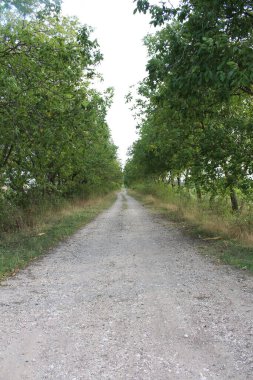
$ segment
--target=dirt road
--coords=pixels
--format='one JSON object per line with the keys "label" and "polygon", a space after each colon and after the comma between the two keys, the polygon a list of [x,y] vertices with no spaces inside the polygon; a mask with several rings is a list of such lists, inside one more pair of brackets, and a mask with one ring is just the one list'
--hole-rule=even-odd
{"label": "dirt road", "polygon": [[253,277],[225,266],[217,266],[208,259],[197,254],[193,243],[168,223],[150,214],[136,201],[122,192],[113,206],[51,253],[14,277],[3,283],[0,292],[0,380],[30,380],[45,379],[60,380],[89,379],[93,380],[110,379],[116,380],[127,379],[159,380],[188,379],[253,379],[253,332],[252,328],[253,314]]}

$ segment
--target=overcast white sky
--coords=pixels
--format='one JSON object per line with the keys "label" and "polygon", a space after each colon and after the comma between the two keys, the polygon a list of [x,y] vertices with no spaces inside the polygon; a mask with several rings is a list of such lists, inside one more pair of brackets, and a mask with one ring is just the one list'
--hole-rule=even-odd
{"label": "overcast white sky", "polygon": [[125,163],[127,149],[136,138],[135,127],[135,123],[128,105],[125,102],[125,96],[129,91],[129,87],[135,84],[144,78],[145,74],[145,67],[147,59],[146,52],[142,41],[145,35],[152,30],[149,24],[149,19],[148,15],[132,14],[135,7],[132,0],[63,0],[63,14],[78,16],[81,22],[90,25],[95,29],[93,35],[97,38],[100,45],[100,49],[104,56],[104,60],[99,69],[104,78],[104,87],[114,87],[115,91],[114,101],[113,105],[108,114],[107,120],[111,131],[114,142],[119,148],[118,155],[122,162]]}

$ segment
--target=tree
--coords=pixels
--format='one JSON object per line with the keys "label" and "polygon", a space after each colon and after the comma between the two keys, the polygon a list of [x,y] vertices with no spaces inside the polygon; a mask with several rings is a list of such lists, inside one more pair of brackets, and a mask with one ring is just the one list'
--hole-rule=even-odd
{"label": "tree", "polygon": [[[207,86],[218,92],[222,98],[227,98],[238,91],[242,91],[249,95],[253,95],[252,85],[253,81],[252,69],[253,55],[252,45],[253,41],[252,27],[253,23],[253,5],[251,0],[225,0],[221,1],[217,0],[206,1],[202,0],[195,1],[189,0],[182,1],[178,8],[172,8],[169,1],[161,3],[161,6],[151,5],[147,0],[137,0],[137,10],[144,13],[150,11],[153,25],[164,25],[163,33],[170,33],[170,59],[167,63],[167,69],[172,68],[176,70],[174,77],[174,84],[177,89],[181,88],[186,93],[191,94],[199,85]],[[179,25],[175,33],[175,24]],[[187,73],[184,67],[188,67]],[[172,20],[174,24],[171,28]]]}
{"label": "tree", "polygon": [[[148,76],[138,89],[141,98],[146,97],[145,101],[137,100],[136,106],[145,104],[145,117],[140,120],[140,139],[134,146],[132,152],[132,166],[149,175],[169,179],[174,184],[174,178],[183,179],[186,185],[195,187],[199,198],[201,190],[212,194],[230,195],[232,210],[238,210],[238,202],[235,195],[237,190],[248,195],[252,190],[252,154],[252,99],[251,95],[252,83],[252,41],[251,18],[252,4],[248,2],[213,1],[209,2],[200,1],[183,1],[177,9],[172,8],[164,1],[161,6],[153,6],[147,1],[137,1],[137,10],[151,13],[153,24],[163,26],[155,35],[146,37],[145,43],[148,49],[149,57],[147,65]],[[244,20],[245,24],[241,27]]]}
{"label": "tree", "polygon": [[52,14],[59,13],[62,1],[63,0],[0,0],[0,13],[2,20],[9,12],[13,12],[20,17],[26,17],[47,15]]}
{"label": "tree", "polygon": [[0,88],[1,92],[0,103],[0,186],[8,186],[13,198],[22,200],[34,192],[38,196],[51,193],[70,194],[82,187],[104,183],[104,186],[117,186],[120,180],[120,168],[117,163],[116,149],[111,140],[109,129],[105,121],[107,109],[110,105],[112,94],[111,90],[104,94],[99,93],[92,88],[92,80],[96,75],[96,66],[102,58],[97,41],[91,38],[91,29],[80,24],[77,19],[45,14],[41,17],[15,17],[11,11],[0,26]]}

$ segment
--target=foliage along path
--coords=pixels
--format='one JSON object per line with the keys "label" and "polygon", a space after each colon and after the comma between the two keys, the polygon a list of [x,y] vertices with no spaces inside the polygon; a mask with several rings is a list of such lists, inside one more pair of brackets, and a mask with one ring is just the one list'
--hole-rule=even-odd
{"label": "foliage along path", "polygon": [[54,201],[56,197],[67,198],[92,192],[102,193],[106,190],[114,190],[121,181],[121,171],[117,156],[117,149],[112,140],[106,118],[107,111],[112,101],[113,91],[110,87],[101,93],[94,88],[93,81],[99,77],[97,67],[102,59],[98,43],[91,35],[91,29],[86,25],[82,25],[77,18],[63,16],[59,11],[60,0],[37,0],[7,1],[0,1],[0,169],[0,232],[12,230],[21,223],[17,215],[20,209],[29,213],[29,209],[50,199]]}
{"label": "foliage along path", "polygon": [[252,299],[253,279],[247,273],[216,265],[206,258],[198,255],[192,241],[187,239],[172,225],[149,213],[135,200],[122,191],[113,206],[59,247],[53,252],[2,284],[0,291],[0,363],[1,369],[0,378],[5,380],[26,379],[192,379],[250,379],[252,375],[252,324],[253,316]]}
{"label": "foliage along path", "polygon": [[147,0],[134,0],[139,12],[150,13],[153,26],[160,26],[156,33],[145,38],[145,44],[148,51],[147,76],[139,85],[137,89],[128,99],[133,101],[133,108],[137,117],[139,137],[130,150],[131,156],[125,168],[125,176],[128,186],[148,177],[158,180],[165,180],[173,185],[183,183],[187,189],[194,191],[199,199],[204,195],[209,197],[211,206],[215,207],[215,197],[230,198],[232,210],[238,212],[245,204],[252,205],[253,176],[252,144],[253,140],[252,114],[253,79],[252,71],[253,53],[253,4],[251,0],[197,0],[186,0],[179,2],[178,7],[173,7],[172,2],[168,0],[155,5]]}

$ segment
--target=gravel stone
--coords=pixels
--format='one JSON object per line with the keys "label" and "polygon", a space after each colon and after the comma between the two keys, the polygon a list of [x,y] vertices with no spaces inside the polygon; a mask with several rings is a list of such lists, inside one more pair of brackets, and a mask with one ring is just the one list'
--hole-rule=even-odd
{"label": "gravel stone", "polygon": [[39,380],[43,379],[64,380],[94,380],[111,379],[115,380],[226,379],[244,380],[253,379],[253,302],[253,277],[247,273],[213,263],[211,259],[198,254],[194,243],[173,226],[148,211],[138,202],[122,191],[113,206],[49,254],[38,260],[12,278],[5,281],[0,288],[0,380]]}

